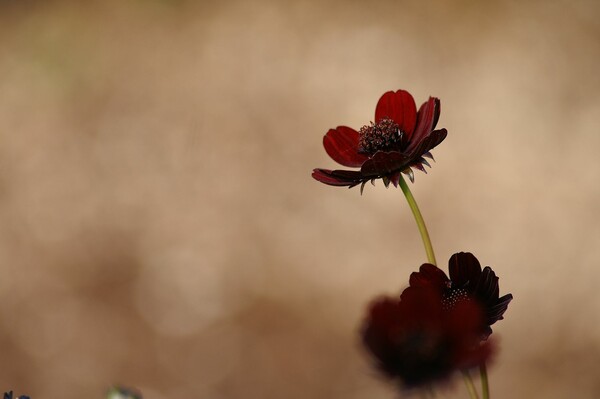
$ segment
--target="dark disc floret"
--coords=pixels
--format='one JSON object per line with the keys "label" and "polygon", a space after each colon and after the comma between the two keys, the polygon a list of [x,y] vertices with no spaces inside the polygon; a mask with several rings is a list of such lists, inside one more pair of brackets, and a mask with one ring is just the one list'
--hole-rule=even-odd
{"label": "dark disc floret", "polygon": [[400,149],[403,141],[404,133],[396,122],[389,118],[385,118],[379,122],[363,126],[359,131],[359,141],[358,152],[365,154],[373,154],[379,151],[390,151]]}
{"label": "dark disc floret", "polygon": [[459,303],[463,301],[469,300],[469,295],[467,290],[463,288],[458,288],[448,287],[442,298],[442,305],[445,310],[449,310],[456,306]]}

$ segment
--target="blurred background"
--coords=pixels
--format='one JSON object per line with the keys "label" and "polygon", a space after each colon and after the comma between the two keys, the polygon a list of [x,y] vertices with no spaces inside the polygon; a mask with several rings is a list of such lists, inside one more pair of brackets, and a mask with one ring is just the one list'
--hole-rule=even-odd
{"label": "blurred background", "polygon": [[[419,105],[431,95],[441,98],[442,112],[438,126],[449,129],[447,140],[432,152],[437,161],[427,175],[418,172],[412,188],[427,222],[441,268],[455,251],[470,251],[499,274],[501,292],[515,295],[504,320],[493,327],[501,349],[490,371],[493,397],[600,398],[600,184],[599,134],[600,98],[600,5],[595,1],[341,1],[204,1],[112,0],[92,2],[0,0],[0,388],[41,398],[74,397],[100,398],[114,382],[140,389],[148,399],[177,398],[393,398],[399,395],[377,376],[359,344],[358,335],[367,304],[378,295],[399,293],[426,257],[412,216],[399,189],[366,186],[365,193],[322,185],[309,177],[313,167],[335,168],[322,147],[322,134],[339,124],[359,128],[373,119],[376,101],[386,90],[409,89]],[[460,380],[439,397],[462,398],[468,396]]]}

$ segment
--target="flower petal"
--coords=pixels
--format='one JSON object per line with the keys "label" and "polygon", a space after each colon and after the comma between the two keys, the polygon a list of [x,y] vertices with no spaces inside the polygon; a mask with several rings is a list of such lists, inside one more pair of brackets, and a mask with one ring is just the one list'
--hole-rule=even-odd
{"label": "flower petal", "polygon": [[478,282],[473,288],[474,294],[484,303],[490,305],[494,304],[497,300],[499,296],[499,285],[498,283],[499,279],[496,275],[494,271],[487,265],[483,270],[480,277]]}
{"label": "flower petal", "polygon": [[410,143],[406,151],[409,152],[420,145],[421,141],[431,133],[435,125],[434,122],[437,123],[437,118],[439,118],[439,111],[438,111],[440,102],[438,98],[430,97],[428,101],[422,104],[417,115],[417,124],[414,133],[410,139]]}
{"label": "flower petal", "polygon": [[313,178],[325,184],[335,186],[347,186],[352,187],[360,183],[364,180],[360,172],[356,171],[337,170],[319,169],[314,169],[312,175]]}
{"label": "flower petal", "polygon": [[431,166],[427,161],[423,162],[426,153],[430,155],[429,149],[433,148],[443,141],[447,134],[446,129],[440,129],[442,130],[437,130],[431,133],[431,135],[427,137],[422,141],[420,146],[414,149],[409,155],[410,158],[414,160],[408,166],[415,166],[418,164],[426,163],[430,168]]}
{"label": "flower petal", "polygon": [[474,301],[461,301],[454,307],[448,311],[448,317],[450,324],[448,331],[451,331],[457,350],[455,354],[459,356],[456,360],[456,367],[460,369],[466,369],[476,367],[482,365],[490,356],[493,351],[493,347],[491,342],[481,342],[483,334],[487,339],[489,327],[485,323],[485,317],[483,309]]}
{"label": "flower petal", "polygon": [[441,103],[439,99],[435,98],[436,102],[436,106],[435,109],[433,122],[431,128],[431,130],[435,129],[435,128],[437,125],[441,111]]}
{"label": "flower petal", "polygon": [[398,187],[401,175],[401,173],[402,172],[398,171],[394,173],[389,177],[389,178],[394,187]]}
{"label": "flower petal", "polygon": [[380,363],[379,365],[382,369],[390,374],[393,374],[392,367],[388,370],[384,367],[388,364],[394,363],[394,352],[389,349],[394,347],[393,337],[391,333],[398,330],[398,325],[401,321],[400,317],[400,305],[399,301],[391,298],[384,297],[377,300],[371,304],[366,322],[363,328],[363,341],[365,345],[378,359]]}
{"label": "flower petal", "polygon": [[457,287],[463,287],[469,284],[472,288],[479,282],[482,271],[481,270],[481,266],[478,260],[470,253],[462,252],[452,255],[449,261],[449,274],[454,286]]}
{"label": "flower petal", "polygon": [[381,176],[391,174],[404,169],[410,161],[410,158],[404,154],[397,152],[387,152],[379,151],[372,157],[364,162],[361,168],[361,173],[366,177]]}
{"label": "flower petal", "polygon": [[433,159],[432,154],[427,155],[431,149],[435,148],[438,145],[447,137],[447,131],[444,127],[443,129],[435,130],[427,137],[426,145],[424,147],[424,151],[423,156],[427,156]]}
{"label": "flower petal", "polygon": [[445,289],[448,281],[448,277],[446,275],[442,270],[431,264],[424,264],[420,267],[419,272],[415,272],[411,273],[409,280],[409,285],[412,287],[433,287],[437,289],[441,290]]}
{"label": "flower petal", "polygon": [[427,172],[422,163],[420,160],[418,160],[410,164],[410,166],[415,168],[426,174],[427,174]]}
{"label": "flower petal", "polygon": [[403,90],[399,90],[395,92],[391,91],[384,93],[377,103],[375,114],[375,122],[378,123],[385,118],[390,118],[398,124],[409,140],[414,131],[417,117],[416,106],[415,102],[411,94]]}
{"label": "flower petal", "polygon": [[513,298],[512,294],[508,294],[501,297],[495,305],[488,308],[487,312],[488,324],[491,325],[497,321],[503,319],[503,315],[507,309],[508,305]]}
{"label": "flower petal", "polygon": [[369,158],[365,155],[358,153],[359,133],[353,129],[345,126],[339,126],[335,129],[330,129],[324,137],[323,142],[324,147],[329,156],[334,160],[344,166],[351,167],[360,167],[364,161]]}

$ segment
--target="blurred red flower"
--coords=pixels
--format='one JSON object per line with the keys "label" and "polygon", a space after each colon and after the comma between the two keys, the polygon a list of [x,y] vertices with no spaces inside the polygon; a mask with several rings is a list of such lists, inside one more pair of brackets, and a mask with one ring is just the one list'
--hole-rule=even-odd
{"label": "blurred red flower", "polygon": [[486,339],[492,332],[491,326],[497,321],[503,319],[503,315],[507,309],[508,305],[513,298],[512,293],[499,297],[499,279],[488,265],[482,270],[480,263],[474,255],[470,253],[461,252],[451,256],[449,263],[449,279],[442,270],[431,264],[425,264],[421,266],[419,271],[411,274],[409,282],[411,287],[432,287],[442,295],[444,305],[449,308],[459,301],[467,299],[476,301],[484,309],[485,323],[481,338]]}
{"label": "blurred red flower", "polygon": [[346,126],[339,126],[328,131],[323,140],[324,147],[329,156],[341,165],[354,168],[360,168],[360,170],[342,170],[314,169],[312,175],[317,180],[328,185],[353,187],[361,183],[361,192],[367,182],[381,178],[387,187],[390,182],[397,187],[401,173],[405,173],[414,182],[413,167],[425,172],[424,165],[430,166],[425,157],[433,158],[429,151],[442,142],[447,134],[446,129],[434,130],[440,115],[440,100],[431,96],[417,111],[415,102],[411,94],[403,90],[385,92],[378,102],[375,113],[375,122],[364,126],[358,131]]}
{"label": "blurred red flower", "polygon": [[448,310],[443,304],[443,297],[433,287],[408,287],[399,298],[382,298],[372,304],[363,331],[363,342],[375,359],[377,367],[389,378],[403,388],[417,388],[443,381],[457,371],[471,369],[484,364],[492,354],[492,344],[488,341],[480,341],[480,331],[484,323],[482,310],[476,302],[463,301]]}
{"label": "blurred red flower", "polygon": [[378,368],[404,388],[412,388],[430,385],[445,379],[455,372],[474,368],[485,364],[490,358],[493,348],[488,338],[491,333],[490,325],[501,319],[512,297],[511,293],[499,298],[498,278],[490,267],[482,268],[473,254],[460,252],[450,258],[450,280],[442,270],[431,264],[422,265],[419,271],[411,274],[409,287],[404,290],[399,298],[384,297],[371,304],[362,333],[363,342],[376,361]]}

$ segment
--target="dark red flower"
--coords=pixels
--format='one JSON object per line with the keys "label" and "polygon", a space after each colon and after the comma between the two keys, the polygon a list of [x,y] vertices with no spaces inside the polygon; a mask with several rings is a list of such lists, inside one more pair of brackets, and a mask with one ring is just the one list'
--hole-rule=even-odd
{"label": "dark red flower", "polygon": [[312,175],[317,180],[328,185],[353,187],[361,183],[361,192],[367,182],[381,178],[387,187],[391,181],[397,187],[401,173],[405,173],[414,182],[413,167],[425,172],[424,165],[430,166],[425,158],[434,159],[429,151],[445,140],[447,133],[446,129],[434,130],[440,115],[440,100],[431,96],[417,111],[415,102],[411,94],[403,90],[385,92],[378,102],[375,113],[375,122],[364,126],[358,131],[346,126],[339,126],[335,129],[330,129],[324,137],[323,142],[326,151],[330,157],[341,165],[354,168],[360,168],[360,170],[342,170],[314,169]]}
{"label": "dark red flower", "polygon": [[491,325],[497,321],[503,319],[503,315],[513,297],[510,293],[499,298],[499,279],[488,265],[482,270],[480,263],[472,253],[461,252],[451,256],[449,263],[449,279],[442,270],[431,264],[424,264],[420,267],[420,271],[412,273],[409,281],[411,287],[432,287],[442,296],[444,305],[449,308],[464,300],[473,300],[480,304],[484,310],[485,324],[481,338],[486,339],[492,332]]}
{"label": "dark red flower", "polygon": [[404,388],[415,388],[432,384],[445,379],[458,370],[466,370],[485,364],[493,351],[490,341],[481,341],[480,332],[484,322],[483,311],[476,301],[461,301],[451,308],[445,308],[443,298],[437,290],[427,286],[421,287],[408,287],[399,298],[382,298],[372,304],[363,331],[363,342],[375,359],[378,367],[387,376]]}

